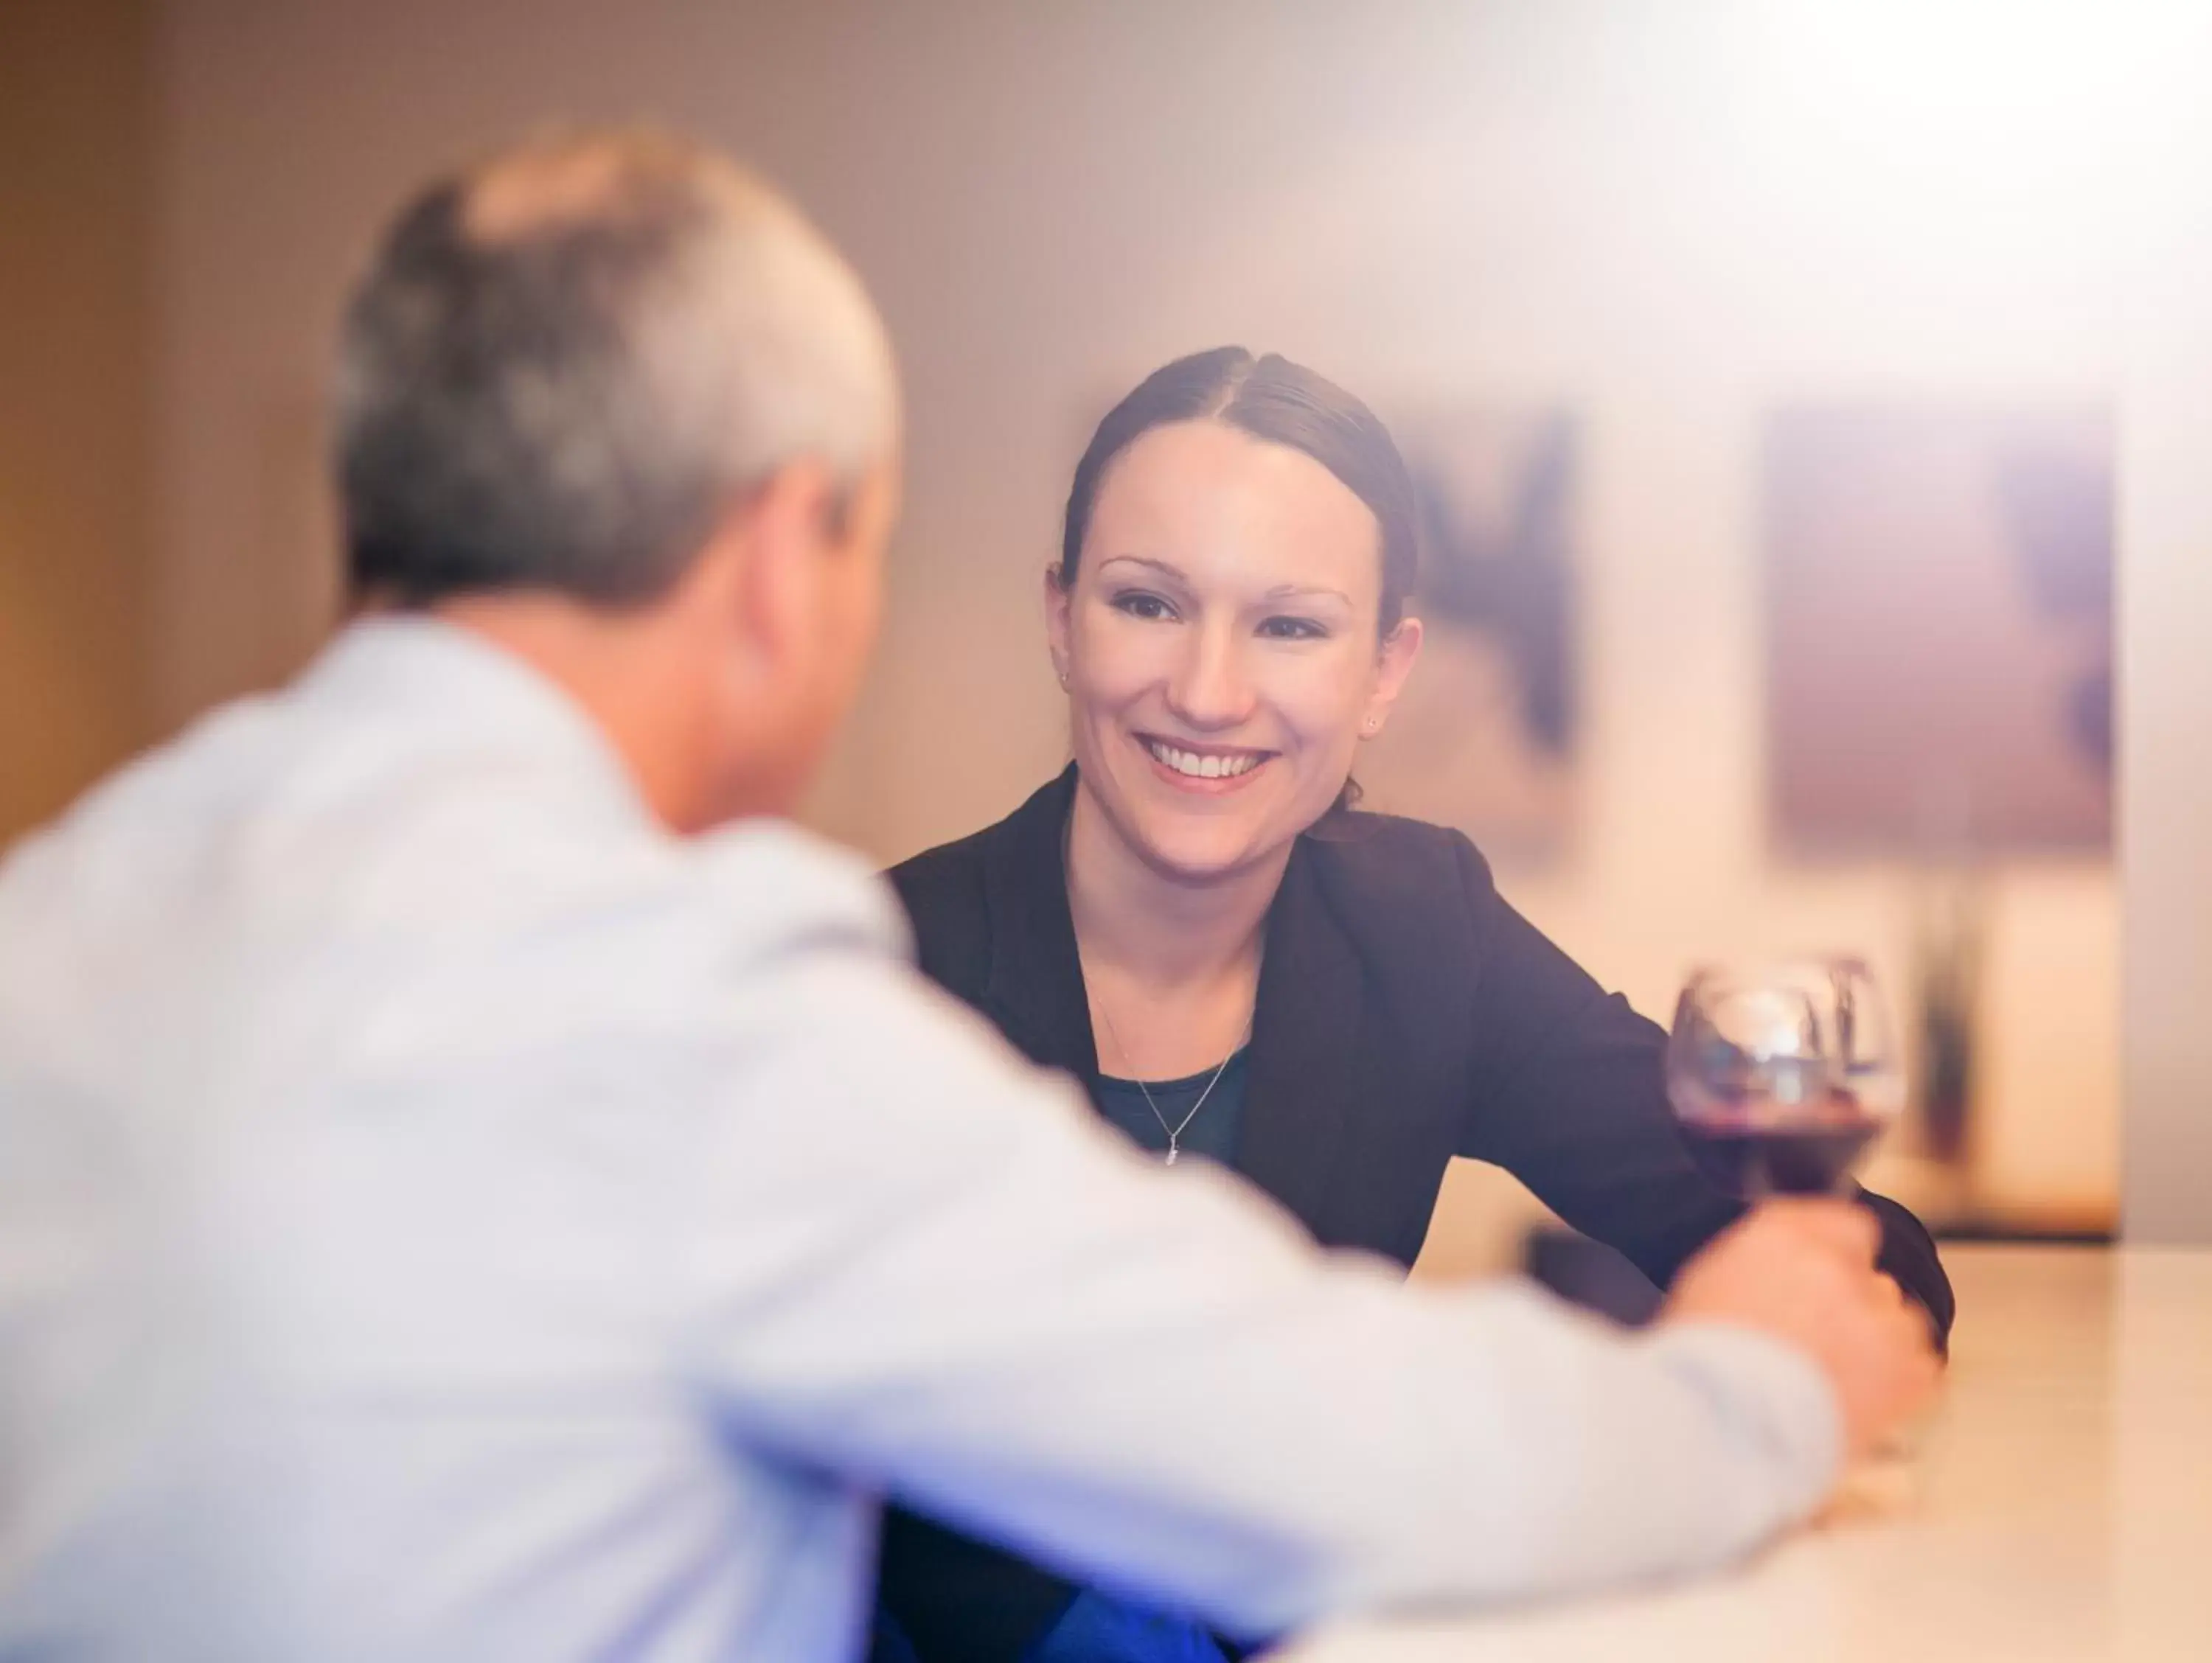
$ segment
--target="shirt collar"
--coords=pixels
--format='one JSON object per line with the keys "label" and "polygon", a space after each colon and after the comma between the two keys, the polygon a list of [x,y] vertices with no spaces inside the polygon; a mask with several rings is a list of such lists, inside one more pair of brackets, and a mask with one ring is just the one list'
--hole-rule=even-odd
{"label": "shirt collar", "polygon": [[477,632],[426,613],[377,614],[352,622],[326,647],[301,683],[304,696],[374,712],[380,719],[408,728],[410,743],[430,750],[480,750],[491,744],[509,756],[521,750],[562,769],[630,814],[658,825],[629,769],[602,729],[565,689],[519,656]]}

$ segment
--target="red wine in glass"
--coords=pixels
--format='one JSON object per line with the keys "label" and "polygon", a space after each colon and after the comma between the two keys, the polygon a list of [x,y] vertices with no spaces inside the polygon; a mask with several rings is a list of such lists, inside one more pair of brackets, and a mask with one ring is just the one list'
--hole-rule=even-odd
{"label": "red wine in glass", "polygon": [[1755,1197],[1771,1194],[1827,1194],[1835,1193],[1884,1127],[1882,1121],[1863,1112],[1850,1094],[1835,1091],[1823,1106],[1820,1120],[1803,1121],[1773,1114],[1766,1105],[1744,1121],[1684,1120],[1680,1127],[1701,1169],[1720,1187],[1736,1196]]}
{"label": "red wine in glass", "polygon": [[1683,992],[1668,1052],[1668,1088],[1686,1141],[1701,1169],[1720,1187],[1741,1198],[1838,1193],[1858,1162],[1902,1106],[1902,1073],[1871,974],[1855,958],[1824,958],[1761,967],[1718,967],[1698,971]]}

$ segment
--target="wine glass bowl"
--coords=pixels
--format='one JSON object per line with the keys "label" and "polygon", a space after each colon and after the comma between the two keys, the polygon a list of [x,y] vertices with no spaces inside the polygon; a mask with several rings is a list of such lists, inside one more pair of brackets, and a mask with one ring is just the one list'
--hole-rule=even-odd
{"label": "wine glass bowl", "polygon": [[1701,1168],[1723,1188],[1747,1199],[1778,1193],[1832,1193],[1843,1187],[1853,1167],[1904,1108],[1904,1074],[1879,988],[1863,961],[1841,955],[1762,964],[1709,966],[1692,974],[1680,997],[1667,1054],[1667,1089],[1682,1131]]}

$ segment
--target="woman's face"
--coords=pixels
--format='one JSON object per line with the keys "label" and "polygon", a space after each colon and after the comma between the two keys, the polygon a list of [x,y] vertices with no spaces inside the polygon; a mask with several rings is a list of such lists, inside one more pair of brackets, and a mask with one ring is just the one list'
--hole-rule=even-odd
{"label": "woman's face", "polygon": [[1053,655],[1069,692],[1074,751],[1086,785],[1117,831],[1154,869],[1187,880],[1230,875],[1276,853],[1329,809],[1346,780],[1359,742],[1378,730],[1419,650],[1419,623],[1409,619],[1379,642],[1380,529],[1372,511],[1317,460],[1215,422],[1191,421],[1152,428],[1110,464],[1097,495],[1073,586],[1046,581]]}

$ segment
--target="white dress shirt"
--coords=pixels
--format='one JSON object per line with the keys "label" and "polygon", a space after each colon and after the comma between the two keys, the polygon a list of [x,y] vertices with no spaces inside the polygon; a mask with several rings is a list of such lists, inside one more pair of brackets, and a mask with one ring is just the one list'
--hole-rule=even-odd
{"label": "white dress shirt", "polygon": [[908,968],[888,890],[849,858],[778,823],[681,841],[653,822],[598,730],[548,682],[471,634],[423,619],[356,625],[290,690],[229,707],[110,782],[0,866],[0,1658],[821,1660],[860,1643],[878,1496],[890,1490],[1088,1580],[1258,1633],[1351,1606],[1495,1599],[1712,1565],[1747,1549],[1823,1495],[1838,1454],[1834,1402],[1808,1361],[1753,1333],[1711,1326],[1622,1338],[1516,1285],[1462,1294],[1410,1290],[1375,1265],[1320,1253],[1266,1200],[1213,1169],[1155,1168]]}

